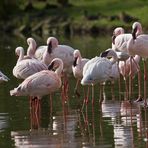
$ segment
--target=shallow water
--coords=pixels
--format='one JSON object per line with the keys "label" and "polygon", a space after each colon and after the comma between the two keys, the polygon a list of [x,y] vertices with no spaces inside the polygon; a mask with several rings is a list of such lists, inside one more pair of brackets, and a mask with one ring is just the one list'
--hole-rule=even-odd
{"label": "shallow water", "polygon": [[[137,87],[137,81],[135,81],[134,90],[132,98],[132,102],[125,101],[125,95],[124,82],[122,81],[121,91],[120,93],[116,82],[115,88],[111,90],[111,86],[108,82],[104,90],[100,91],[99,85],[95,85],[95,102],[94,107],[91,103],[91,96],[90,94],[88,105],[84,107],[82,111],[81,111],[84,95],[82,87],[79,90],[81,95],[80,98],[74,95],[74,88],[76,81],[72,76],[70,77],[69,96],[68,101],[64,103],[60,92],[55,93],[52,97],[53,101],[51,105],[48,95],[44,97],[41,102],[41,110],[36,114],[29,106],[29,97],[12,97],[8,94],[10,90],[22,82],[13,77],[12,70],[16,62],[14,51],[17,46],[27,47],[26,40],[25,38],[4,35],[0,40],[0,70],[10,78],[10,82],[1,84],[0,89],[0,147],[3,148],[15,147],[32,148],[44,148],[48,147],[53,148],[57,147],[60,148],[93,148],[97,147],[106,148],[116,147],[115,148],[127,147],[148,148],[148,108],[145,109],[142,104],[134,103],[133,100],[138,96]],[[75,36],[76,37],[64,38],[59,38],[62,43],[69,44],[75,48],[80,49],[83,55],[90,58],[100,53],[101,51],[110,47],[111,41],[109,36],[95,38],[88,36],[83,37]],[[46,40],[35,37],[39,46],[47,41]],[[99,102],[100,98],[104,101],[100,104]]]}

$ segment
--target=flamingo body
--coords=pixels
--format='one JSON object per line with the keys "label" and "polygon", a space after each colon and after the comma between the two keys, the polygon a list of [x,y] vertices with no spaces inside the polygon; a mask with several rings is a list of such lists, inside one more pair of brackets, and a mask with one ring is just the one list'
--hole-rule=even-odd
{"label": "flamingo body", "polygon": [[32,75],[27,78],[16,88],[10,91],[10,95],[21,96],[38,96],[39,98],[43,96],[48,94],[57,90],[61,87],[61,74],[63,67],[63,62],[59,59],[55,58],[52,62],[58,62],[59,66],[56,70],[54,73],[54,71],[44,70],[36,73]]}
{"label": "flamingo body", "polygon": [[17,54],[19,54],[19,57],[17,62],[14,68],[13,69],[13,74],[16,78],[21,79],[25,79],[29,76],[33,74],[42,70],[47,70],[48,68],[43,62],[36,60],[38,59],[32,58],[24,58],[24,49],[21,47],[17,47],[16,50]]}
{"label": "flamingo body", "polygon": [[98,82],[100,82],[98,83],[104,82],[109,79],[111,79],[110,75],[111,73],[112,65],[111,63],[107,58],[95,57],[85,64],[83,73],[83,77],[81,81],[81,84],[84,85],[89,85],[94,84]]}
{"label": "flamingo body", "polygon": [[[124,63],[124,61],[120,61],[119,64],[119,70],[123,77],[125,77],[125,75],[130,75],[130,71],[131,71],[131,75],[133,79],[135,75],[138,71],[136,64],[137,64],[138,65],[139,65],[140,59],[141,59],[139,55],[136,55],[133,57],[134,61],[132,59],[132,63],[130,63],[130,58],[128,58],[128,61],[127,59]],[[132,69],[130,69],[130,64],[132,64]],[[126,61],[126,66],[125,68],[125,63]],[[135,65],[134,60],[136,63]]]}
{"label": "flamingo body", "polygon": [[49,37],[47,40],[47,46],[42,46],[38,48],[35,54],[35,57],[43,60],[43,61],[47,66],[54,58],[58,58],[62,59],[64,65],[63,72],[72,73],[72,66],[74,59],[73,55],[74,49],[71,47],[67,45],[60,45],[58,44],[58,40],[54,37]]}
{"label": "flamingo body", "polygon": [[74,58],[76,58],[76,62],[77,63],[73,64],[72,69],[74,77],[78,79],[82,79],[83,75],[83,68],[85,64],[89,61],[89,59],[83,58],[82,59],[81,54],[79,50],[75,50],[74,53]]}
{"label": "flamingo body", "polygon": [[132,38],[129,40],[127,46],[128,52],[131,56],[138,55],[144,58],[147,58],[148,56],[148,35],[144,34],[146,35],[143,34],[138,36],[137,37],[135,40]]}

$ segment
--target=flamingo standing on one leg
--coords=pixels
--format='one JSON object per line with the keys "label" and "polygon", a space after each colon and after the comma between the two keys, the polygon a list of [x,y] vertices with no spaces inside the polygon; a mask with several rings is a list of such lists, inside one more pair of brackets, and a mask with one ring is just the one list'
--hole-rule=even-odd
{"label": "flamingo standing on one leg", "polygon": [[[63,63],[61,59],[57,58],[56,58],[52,60],[51,65],[56,65],[57,68],[54,73],[54,71],[44,70],[36,73],[28,77],[16,88],[10,91],[10,95],[13,96],[32,96],[36,97],[40,100],[44,95],[51,94],[53,92],[57,91],[61,86],[61,75],[63,68]],[[36,111],[38,111],[39,101],[37,104]]]}
{"label": "flamingo standing on one leg", "polygon": [[138,27],[136,23],[135,22],[132,26],[132,38],[128,41],[127,46],[128,51],[131,56],[133,56],[137,54],[137,55],[141,56],[144,60],[144,102],[145,106],[147,105],[146,98],[146,83],[147,79],[146,64],[146,59],[148,56],[148,36],[147,34],[143,34],[139,35],[138,33],[139,33]]}

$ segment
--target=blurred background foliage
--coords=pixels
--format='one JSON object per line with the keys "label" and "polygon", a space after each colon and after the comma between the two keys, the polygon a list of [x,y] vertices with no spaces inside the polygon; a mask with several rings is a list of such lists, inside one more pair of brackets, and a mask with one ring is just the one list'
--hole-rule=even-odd
{"label": "blurred background foliage", "polygon": [[56,32],[60,30],[65,30],[68,32],[90,32],[88,31],[100,33],[102,30],[106,32],[111,30],[117,26],[122,26],[127,28],[127,32],[131,28],[131,24],[135,21],[139,21],[142,23],[144,30],[148,30],[148,19],[147,15],[148,9],[148,0],[117,0],[10,0],[0,0],[0,17],[1,21],[0,25],[4,31],[21,30],[29,31],[38,30],[42,25],[42,30],[46,30],[46,28],[53,30],[53,28],[56,28]]}

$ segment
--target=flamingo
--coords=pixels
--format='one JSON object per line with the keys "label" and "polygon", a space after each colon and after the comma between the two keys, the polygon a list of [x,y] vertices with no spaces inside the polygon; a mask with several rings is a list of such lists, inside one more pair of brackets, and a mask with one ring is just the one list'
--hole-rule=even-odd
{"label": "flamingo", "polygon": [[[113,33],[112,40],[112,49],[116,50],[117,51],[125,52],[125,53],[129,54],[128,50],[127,49],[127,42],[132,38],[132,34],[130,33],[124,33],[124,29],[120,27],[116,29],[115,29]],[[131,56],[130,61],[131,59],[131,67],[129,83],[129,97],[131,93],[132,78],[132,74],[131,76],[132,70],[132,60],[134,60]],[[142,34],[142,27],[140,23],[138,22],[133,23],[137,26],[137,35]],[[139,88],[141,84],[140,79],[140,71],[139,69],[138,76],[139,86]],[[126,79],[126,75],[125,78],[125,82],[127,81]],[[135,61],[134,61],[135,63],[137,62]],[[141,96],[138,97],[141,98]],[[126,67],[126,62],[125,65]],[[126,69],[125,67],[124,69]]]}
{"label": "flamingo", "polygon": [[38,59],[30,58],[25,58],[24,60],[24,51],[23,47],[17,47],[15,51],[18,56],[19,54],[19,57],[16,64],[13,69],[13,74],[16,78],[21,79],[25,79],[29,76],[33,74],[42,70],[46,70],[48,69],[47,65],[42,62],[37,60]]}
{"label": "flamingo", "polygon": [[72,68],[73,73],[74,77],[78,80],[77,81],[75,89],[76,94],[80,94],[77,92],[77,88],[79,83],[83,76],[83,68],[85,64],[90,60],[86,58],[82,58],[81,54],[79,50],[75,50],[73,54],[74,54],[74,58],[75,58]]}
{"label": "flamingo", "polygon": [[[57,58],[56,58],[52,60],[50,66],[49,64],[49,69],[51,64],[52,65],[56,65],[56,67],[57,67],[55,71],[43,70],[32,75],[26,78],[18,87],[13,89],[14,90],[10,90],[10,95],[13,96],[32,96],[36,98],[36,97],[40,100],[44,95],[51,94],[53,92],[57,91],[61,86],[61,75],[63,68],[63,63],[61,59]],[[36,110],[37,111],[38,109],[38,104]]]}
{"label": "flamingo", "polygon": [[[133,56],[137,54],[137,55],[141,56],[144,60],[143,59],[144,63],[144,102],[145,106],[147,105],[146,98],[146,83],[147,79],[146,66],[146,59],[148,56],[148,35],[146,34],[142,34],[138,33],[141,31],[142,33],[142,30],[139,31],[139,29],[137,23],[133,23],[132,28],[132,36],[130,40],[128,41],[127,45],[127,49],[130,55]],[[139,101],[138,99],[137,101]]]}
{"label": "flamingo", "polygon": [[5,82],[7,82],[9,79],[7,76],[0,71],[0,83]]}
{"label": "flamingo", "polygon": [[[112,66],[116,61],[117,63],[117,56],[113,50],[109,50],[109,51],[102,54],[101,57],[97,57],[93,58],[86,63],[83,69],[83,77],[81,81],[81,84],[84,85],[92,85],[92,103],[94,103],[94,85],[97,83],[102,83],[108,80],[112,80],[112,75],[111,77],[112,70]],[[102,58],[107,54],[112,57],[110,60],[106,58]]]}
{"label": "flamingo", "polygon": [[[38,47],[35,53],[35,57],[38,59],[39,59],[43,60],[46,65],[48,65],[51,61],[51,60],[55,58],[59,58],[62,59],[64,65],[63,72],[73,73],[72,72],[72,66],[74,59],[73,55],[74,49],[71,47],[67,45],[59,45],[59,44],[58,40],[54,37],[49,37],[47,40],[47,46],[42,46]],[[45,54],[46,51],[49,54]]]}
{"label": "flamingo", "polygon": [[[43,50],[44,48],[44,52],[42,56],[42,60],[47,66],[50,63],[53,58],[58,58],[62,59],[64,67],[63,68],[64,86],[63,84],[64,93],[67,94],[68,90],[68,78],[67,78],[71,73],[72,75],[72,65],[74,61],[74,57],[73,55],[74,49],[72,47],[65,45],[60,45],[58,44],[58,40],[54,37],[49,37],[47,40],[47,46],[41,46],[41,48],[37,49],[36,54],[35,52],[35,56],[38,52],[39,54],[39,50]],[[35,57],[37,57],[36,55]]]}

